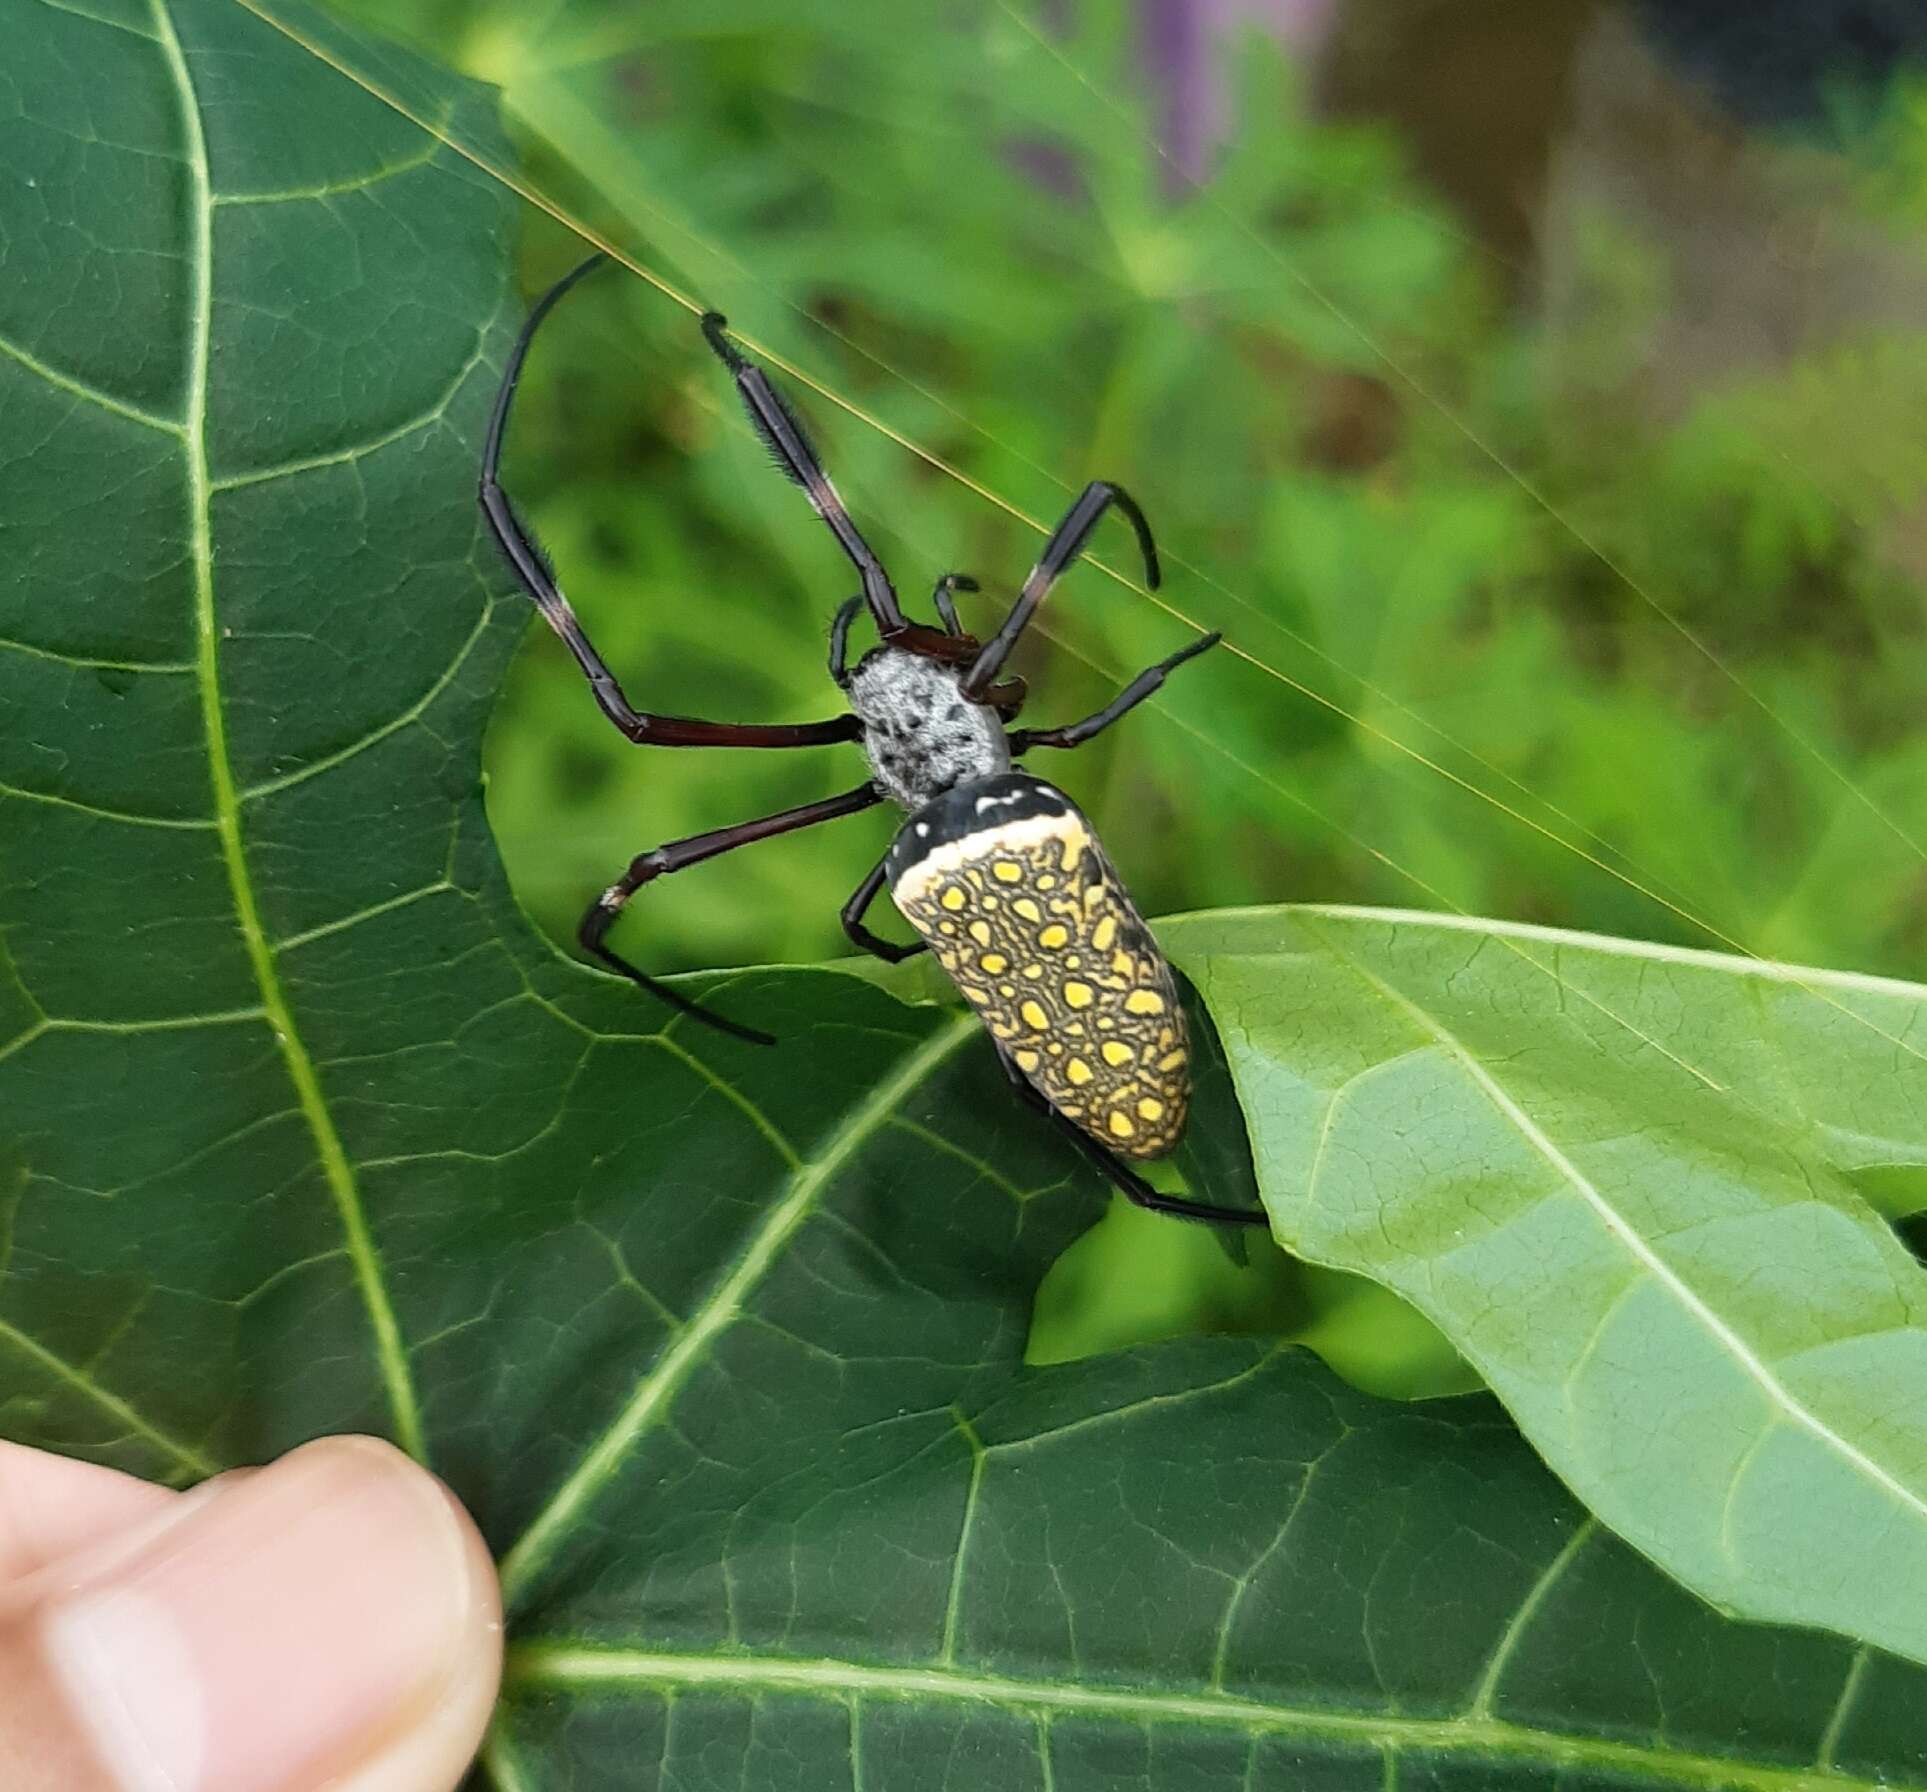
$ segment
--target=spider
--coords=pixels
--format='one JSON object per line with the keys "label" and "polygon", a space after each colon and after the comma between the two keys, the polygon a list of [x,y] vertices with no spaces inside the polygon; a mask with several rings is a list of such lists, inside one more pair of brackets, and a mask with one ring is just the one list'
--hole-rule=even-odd
{"label": "spider", "polygon": [[[498,482],[502,439],[526,354],[543,318],[607,256],[595,254],[559,281],[534,306],[509,356],[484,442],[479,493],[483,515],[526,593],[578,662],[602,711],[631,743],[673,747],[787,748],[860,741],[872,776],[842,794],[642,852],[588,910],[577,933],[584,951],[691,1018],[752,1043],[774,1044],[772,1037],[706,1007],[620,958],[605,937],[628,902],[647,883],[749,844],[893,801],[908,813],[892,844],[841,909],[842,926],[856,946],[892,963],[929,948],[985,1025],[1011,1084],[1136,1205],[1177,1217],[1232,1224],[1265,1224],[1263,1212],[1186,1201],[1157,1191],[1124,1160],[1164,1157],[1180,1140],[1191,1093],[1187,1023],[1175,976],[1082,813],[1062,791],[1012,764],[1033,749],[1080,747],[1153,694],[1175,668],[1219,643],[1208,633],[1137,676],[1101,711],[1059,728],[1009,729],[1026,696],[1022,680],[997,681],[1007,657],[1049,591],[1112,507],[1133,526],[1151,588],[1161,582],[1154,540],[1139,506],[1115,483],[1091,482],[1066,512],[997,632],[982,644],[961,627],[953,594],[980,588],[964,574],[944,574],[931,595],[942,629],[909,620],[885,569],[848,514],[797,419],[762,372],[731,343],[721,314],[704,314],[700,328],[729,372],[776,467],[801,488],[859,574],[862,589],[838,608],[829,633],[829,671],[852,711],[824,721],[777,725],[716,722],[637,711],[593,646],[559,587],[552,567]],[[885,883],[920,941],[898,946],[870,932],[863,918]],[[846,662],[851,625],[866,607],[881,640],[852,667]]]}

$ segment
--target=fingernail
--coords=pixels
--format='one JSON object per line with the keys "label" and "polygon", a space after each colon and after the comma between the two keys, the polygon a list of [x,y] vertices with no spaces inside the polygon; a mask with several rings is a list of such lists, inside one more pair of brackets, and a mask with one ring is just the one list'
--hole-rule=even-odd
{"label": "fingernail", "polygon": [[124,1545],[71,1563],[43,1609],[39,1630],[47,1661],[77,1721],[126,1792],[263,1792],[352,1768],[440,1692],[459,1660],[476,1595],[455,1507],[434,1480],[389,1446],[364,1439],[331,1439],[297,1451],[259,1473],[226,1484],[130,1552]]}

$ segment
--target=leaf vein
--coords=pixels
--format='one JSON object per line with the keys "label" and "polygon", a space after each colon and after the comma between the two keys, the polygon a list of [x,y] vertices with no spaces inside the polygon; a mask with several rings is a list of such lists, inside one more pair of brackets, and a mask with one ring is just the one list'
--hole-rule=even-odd
{"label": "leaf vein", "polygon": [[432,163],[440,153],[443,146],[438,133],[446,130],[452,120],[452,108],[445,108],[434,136],[425,148],[368,172],[334,182],[323,183],[304,188],[213,194],[210,201],[217,206],[280,204],[320,200],[361,192]]}
{"label": "leaf vein", "polygon": [[474,648],[485,633],[495,611],[492,601],[485,604],[466,640],[448,664],[422,694],[397,715],[351,743],[290,772],[239,790],[236,801],[245,803],[286,790],[349,762],[419,720],[424,713],[460,674]]}
{"label": "leaf vein", "polygon": [[135,1408],[9,1322],[0,1319],[0,1338],[62,1382],[82,1393],[134,1433],[164,1453],[179,1467],[204,1478],[217,1472],[219,1466],[198,1451],[176,1440],[143,1417]]}
{"label": "leaf vein", "polygon": [[432,426],[443,418],[483,358],[487,335],[486,330],[478,332],[474,347],[439,396],[419,413],[381,434],[339,450],[299,458],[273,466],[226,475],[210,482],[210,490],[223,493],[338,465],[351,464]]}
{"label": "leaf vein", "polygon": [[186,830],[209,830],[217,827],[213,818],[160,816],[131,811],[120,811],[50,792],[40,791],[0,783],[0,796],[68,809],[104,820],[127,825]]}
{"label": "leaf vein", "polygon": [[1541,1763],[1561,1769],[1665,1775],[1677,1784],[1717,1792],[1805,1792],[1823,1786],[1842,1792],[1875,1792],[1894,1783],[1806,1767],[1790,1768],[1577,1732],[1559,1732],[1491,1718],[1378,1715],[1206,1692],[1183,1692],[1079,1681],[1056,1681],[934,1667],[882,1665],[847,1660],[759,1655],[716,1656],[533,1640],[512,1647],[506,1679],[510,1690],[546,1693],[620,1687],[739,1689],[753,1699],[777,1692],[846,1702],[863,1695],[940,1700],[1049,1716],[1109,1717],[1136,1724],[1169,1723],[1216,1725],[1251,1733],[1285,1732],[1310,1740],[1425,1751],[1452,1756]]}
{"label": "leaf vein", "polygon": [[980,1027],[974,1014],[964,1013],[931,1033],[831,1131],[815,1154],[798,1165],[781,1196],[703,1302],[687,1322],[501,1561],[504,1605],[512,1609],[526,1593],[578,1517],[612,1479],[637,1443],[668,1410],[708,1346],[729,1324],[813,1209],[823,1188],[855,1151],[883,1126],[898,1103]]}
{"label": "leaf vein", "polygon": [[8,339],[0,336],[0,352],[47,383],[80,400],[139,424],[178,437],[186,432],[181,422],[120,399],[74,375],[54,367]]}
{"label": "leaf vein", "polygon": [[206,417],[210,372],[213,267],[211,179],[198,95],[166,0],[150,0],[159,39],[181,110],[192,192],[192,308],[188,421],[183,433],[187,459],[190,544],[195,596],[197,675],[217,824],[238,927],[281,1055],[295,1089],[341,1223],[399,1441],[418,1459],[426,1453],[412,1376],[354,1173],[282,987],[272,945],[261,922],[240,828],[240,805],[226,739],[226,721],[219,675]]}
{"label": "leaf vein", "polygon": [[1599,1528],[1597,1519],[1589,1515],[1575,1528],[1572,1535],[1554,1556],[1524,1595],[1490,1654],[1467,1714],[1471,1719],[1488,1719],[1502,1676],[1523,1637],[1554,1586]]}

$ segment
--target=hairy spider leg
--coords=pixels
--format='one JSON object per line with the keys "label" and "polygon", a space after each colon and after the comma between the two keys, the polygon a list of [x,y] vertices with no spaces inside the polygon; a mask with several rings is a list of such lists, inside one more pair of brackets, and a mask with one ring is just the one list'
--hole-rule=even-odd
{"label": "hairy spider leg", "polygon": [[1212,631],[1137,675],[1108,705],[1082,720],[1054,728],[1017,730],[1009,737],[1012,756],[1017,757],[1036,747],[1075,748],[1092,739],[1161,688],[1167,676],[1179,666],[1220,643],[1222,632]]}
{"label": "hairy spider leg", "polygon": [[910,621],[904,614],[886,570],[856,526],[824,470],[798,418],[785,403],[760,367],[746,358],[726,334],[727,320],[721,313],[704,313],[700,323],[709,345],[730,371],[755,427],[780,471],[803,490],[861,576],[864,597],[884,641],[927,657],[954,661],[961,657],[957,640],[934,629]]}
{"label": "hairy spider leg", "polygon": [[1132,523],[1143,556],[1147,586],[1156,590],[1162,579],[1152,534],[1140,508],[1121,487],[1101,480],[1089,484],[1060,522],[1025,581],[1018,598],[998,631],[976,656],[964,678],[965,695],[980,701],[1052,585],[1078,556],[1098,522],[1113,505]]}
{"label": "hairy spider leg", "polygon": [[1046,1118],[1061,1133],[1067,1136],[1087,1159],[1133,1204],[1157,1213],[1206,1223],[1269,1226],[1269,1215],[1261,1209],[1231,1208],[1167,1195],[1154,1188],[1100,1142],[1055,1108],[1024,1076],[1000,1045],[996,1053],[1008,1079],[1026,1104]]}
{"label": "hairy spider leg", "polygon": [[587,911],[577,931],[582,948],[672,1007],[719,1030],[756,1044],[775,1044],[774,1037],[724,1017],[694,1001],[618,956],[605,942],[607,932],[630,899],[647,883],[759,840],[799,830],[867,809],[882,800],[874,785],[867,783],[840,795],[659,846],[633,859],[623,877],[607,889]]}
{"label": "hairy spider leg", "polygon": [[491,415],[482,458],[479,499],[483,515],[523,589],[580,665],[604,714],[632,743],[668,746],[722,746],[748,748],[785,748],[856,740],[862,731],[856,717],[848,715],[824,721],[774,726],[716,722],[636,711],[590,640],[558,586],[551,565],[498,481],[503,435],[526,355],[537,328],[562,297],[608,257],[599,253],[580,264],[545,293],[532,310],[511,351]]}

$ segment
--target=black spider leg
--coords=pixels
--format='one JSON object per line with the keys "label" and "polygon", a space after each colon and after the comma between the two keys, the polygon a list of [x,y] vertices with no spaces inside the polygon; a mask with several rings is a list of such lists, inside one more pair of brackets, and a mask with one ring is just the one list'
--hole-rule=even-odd
{"label": "black spider leg", "polygon": [[714,311],[703,314],[700,325],[710,346],[731,373],[759,434],[779,469],[802,490],[861,575],[864,597],[884,641],[938,659],[955,658],[955,643],[938,631],[910,621],[904,614],[887,572],[856,526],[824,470],[802,426],[761,369],[742,355],[726,335],[727,319]]}
{"label": "black spider leg", "polygon": [[842,908],[840,917],[843,928],[853,943],[861,949],[889,963],[899,963],[927,949],[928,941],[920,941],[913,944],[899,944],[881,938],[864,925],[863,917],[878,895],[885,880],[887,857],[878,861]]}
{"label": "black spider leg", "polygon": [[1135,1205],[1165,1215],[1199,1222],[1238,1225],[1269,1225],[1269,1215],[1261,1209],[1229,1208],[1165,1195],[1153,1187],[1116,1156],[1055,1108],[1022,1074],[1000,1047],[997,1054],[1006,1074],[1020,1096],[1073,1142],[1086,1159]]}
{"label": "black spider leg", "polygon": [[828,667],[831,678],[841,688],[847,688],[850,675],[847,666],[847,647],[849,630],[858,611],[863,608],[865,600],[861,593],[845,601],[835,614],[830,630]]}
{"label": "black spider leg", "polygon": [[977,580],[967,575],[952,572],[944,574],[937,580],[932,593],[932,601],[949,634],[954,637],[966,637],[968,632],[962,626],[952,594],[956,591],[978,592],[982,588]]}
{"label": "black spider leg", "polygon": [[753,842],[858,812],[879,802],[882,798],[873,785],[866,783],[844,794],[662,845],[633,859],[623,877],[602,894],[586,913],[578,929],[578,940],[585,950],[672,1007],[726,1033],[758,1044],[775,1044],[774,1037],[711,1011],[622,959],[604,943],[606,933],[629,901],[644,884]]}
{"label": "black spider leg", "polygon": [[578,661],[604,714],[631,742],[669,746],[791,747],[854,740],[861,726],[852,715],[819,722],[771,726],[713,722],[641,712],[634,709],[586,634],[556,582],[552,568],[499,483],[500,454],[511,404],[531,341],[542,320],[575,284],[608,258],[599,253],[585,261],[547,291],[532,310],[510,354],[488,426],[480,472],[479,498],[484,517],[529,598]]}
{"label": "black spider leg", "polygon": [[1012,756],[1020,756],[1035,747],[1075,748],[1092,739],[1158,690],[1172,670],[1221,642],[1222,634],[1216,631],[1198,638],[1169,657],[1139,674],[1106,707],[1079,721],[1054,728],[1016,731],[1008,737]]}
{"label": "black spider leg", "polygon": [[1080,553],[1099,520],[1114,505],[1131,521],[1144,559],[1146,584],[1154,590],[1161,584],[1161,574],[1151,531],[1139,507],[1122,488],[1100,480],[1088,485],[1053,532],[1002,626],[974,659],[962,683],[965,695],[979,701],[1053,584]]}

